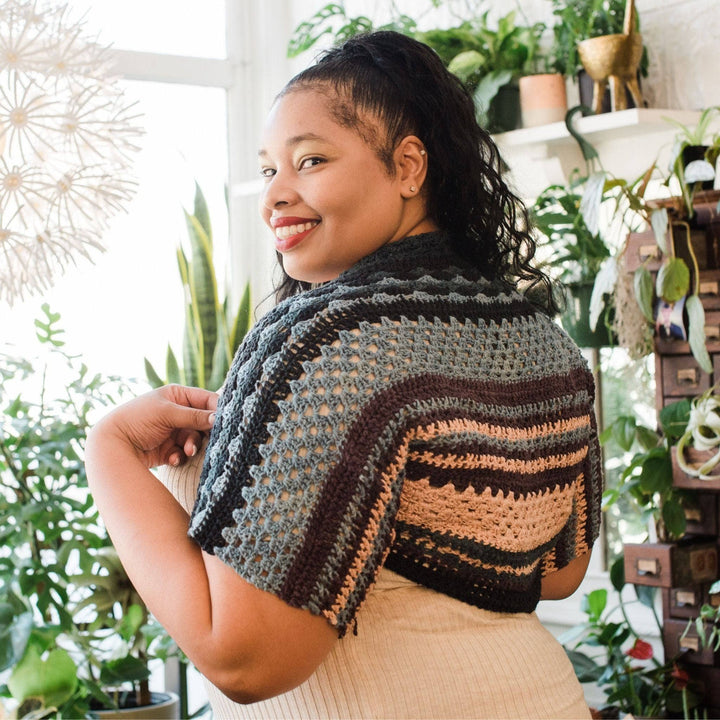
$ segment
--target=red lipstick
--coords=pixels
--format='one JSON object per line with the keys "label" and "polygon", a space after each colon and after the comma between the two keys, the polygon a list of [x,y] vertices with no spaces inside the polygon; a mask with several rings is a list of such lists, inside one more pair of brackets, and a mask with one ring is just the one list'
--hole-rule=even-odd
{"label": "red lipstick", "polygon": [[[276,230],[275,241],[275,247],[280,252],[287,252],[304,240],[305,237],[315,229],[320,221],[314,218],[306,218],[290,216],[284,216],[280,217],[271,217],[270,222],[271,226]],[[296,227],[297,231],[294,232],[290,231],[278,232],[279,229]]]}

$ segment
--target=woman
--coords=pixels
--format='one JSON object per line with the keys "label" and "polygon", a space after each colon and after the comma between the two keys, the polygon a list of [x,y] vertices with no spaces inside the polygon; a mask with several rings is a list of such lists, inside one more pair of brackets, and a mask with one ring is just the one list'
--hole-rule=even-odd
{"label": "woman", "polygon": [[[588,717],[582,693],[561,647],[540,625],[534,612],[538,600],[565,597],[578,588],[598,533],[601,474],[593,407],[593,381],[580,353],[547,314],[553,310],[550,282],[530,264],[534,249],[522,207],[500,178],[497,150],[475,120],[472,99],[428,47],[396,33],[378,32],[351,40],[290,81],[271,109],[259,156],[264,185],[261,207],[286,274],[276,307],[257,324],[237,353],[220,398],[199,389],[169,387],[145,395],[115,410],[98,424],[87,441],[88,474],[96,501],[131,578],[152,611],[218,692],[210,690],[217,715],[221,717]],[[162,463],[180,466],[197,453],[212,425],[192,517],[147,469]]]}

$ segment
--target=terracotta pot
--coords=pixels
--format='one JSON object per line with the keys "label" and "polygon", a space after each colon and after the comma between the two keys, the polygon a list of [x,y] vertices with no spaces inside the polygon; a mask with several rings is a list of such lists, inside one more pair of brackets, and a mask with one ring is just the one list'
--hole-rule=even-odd
{"label": "terracotta pot", "polygon": [[550,123],[563,121],[567,111],[567,101],[565,79],[562,74],[538,74],[521,77],[519,81],[520,102],[523,127],[533,127]]}

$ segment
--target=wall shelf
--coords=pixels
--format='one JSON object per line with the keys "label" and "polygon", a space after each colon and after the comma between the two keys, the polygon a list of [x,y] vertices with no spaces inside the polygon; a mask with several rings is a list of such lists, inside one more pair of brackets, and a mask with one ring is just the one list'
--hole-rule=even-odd
{"label": "wall shelf", "polygon": [[[616,176],[631,180],[641,176],[655,160],[663,170],[668,163],[677,128],[665,118],[670,118],[693,127],[701,113],[693,111],[636,108],[580,118],[576,122],[577,130],[597,149],[605,169]],[[496,135],[494,139],[504,159],[510,168],[510,180],[518,194],[525,199],[533,199],[547,186],[554,183],[565,183],[575,168],[584,169],[584,161],[576,141],[569,133],[563,121],[533,128],[525,128]]]}

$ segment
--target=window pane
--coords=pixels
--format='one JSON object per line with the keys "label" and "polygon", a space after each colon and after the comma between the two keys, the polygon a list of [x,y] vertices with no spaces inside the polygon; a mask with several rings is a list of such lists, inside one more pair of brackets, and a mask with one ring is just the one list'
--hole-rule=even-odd
{"label": "window pane", "polygon": [[158,369],[164,368],[165,352],[169,341],[178,352],[182,338],[184,303],[176,260],[176,247],[187,235],[182,207],[192,210],[195,179],[199,182],[207,198],[220,268],[224,266],[227,242],[227,213],[224,188],[227,176],[226,103],[224,90],[142,82],[128,82],[126,96],[138,99],[138,110],[144,114],[139,123],[145,130],[141,151],[135,156],[139,187],[127,213],[117,217],[103,239],[108,252],[96,255],[95,266],[81,257],[76,268],[71,267],[42,298],[32,297],[8,310],[3,307],[4,340],[24,338],[25,348],[33,336],[33,319],[39,316],[41,302],[48,301],[53,311],[62,313],[68,349],[81,355],[93,371],[144,378],[143,357],[148,357]]}
{"label": "window pane", "polygon": [[99,44],[112,44],[114,48],[141,51],[215,58],[224,58],[226,54],[225,29],[225,0],[70,0],[69,5],[73,19],[84,17],[86,23],[85,28],[90,35],[99,33]]}

